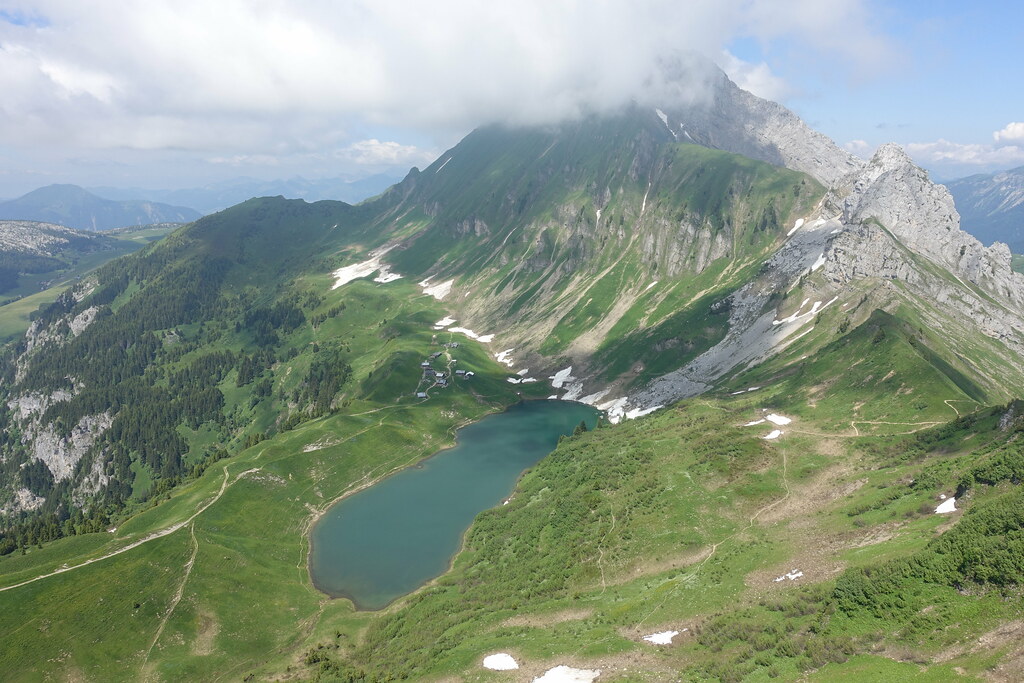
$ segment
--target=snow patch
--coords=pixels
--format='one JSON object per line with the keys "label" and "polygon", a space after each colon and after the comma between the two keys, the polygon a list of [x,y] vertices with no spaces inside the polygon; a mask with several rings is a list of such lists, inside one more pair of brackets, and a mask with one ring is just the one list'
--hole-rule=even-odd
{"label": "snow patch", "polygon": [[[397,275],[389,272],[386,264],[382,264],[381,259],[393,247],[386,247],[370,252],[368,259],[362,262],[339,268],[332,272],[335,281],[332,287],[332,291],[356,279],[367,277],[380,269],[381,273],[378,277],[384,277],[388,275]],[[395,276],[394,280],[402,276]]]}
{"label": "snow patch", "polygon": [[649,290],[659,283],[657,282],[659,281],[653,281],[645,288],[645,292]]}
{"label": "snow patch", "polygon": [[605,411],[609,421],[613,424],[618,424],[625,416],[625,409],[628,401],[628,397],[621,397],[596,405],[599,410]]}
{"label": "snow patch", "polygon": [[485,336],[491,338],[486,341],[493,339],[493,335],[481,335],[468,328],[460,327],[450,327],[447,331],[455,333],[460,333],[474,340],[483,340]]}
{"label": "snow patch", "polygon": [[443,300],[450,292],[454,283],[454,280],[449,280],[439,284],[431,285],[429,278],[420,282],[419,284],[423,289],[423,293],[432,296],[438,300]]}
{"label": "snow patch", "polygon": [[565,384],[564,387],[567,393],[562,396],[560,400],[569,401],[578,401],[583,393],[583,381],[577,380],[570,383]]}
{"label": "snow patch", "polygon": [[778,426],[783,426],[788,424],[792,422],[790,418],[776,414],[772,413],[765,416],[765,420],[769,421]]}
{"label": "snow patch", "polygon": [[435,329],[442,329],[451,325],[458,321],[457,320],[446,315],[446,317],[438,321],[434,325]]}
{"label": "snow patch", "polygon": [[596,406],[597,402],[600,401],[609,393],[610,389],[604,389],[592,394],[588,395],[580,399],[580,402],[592,406]]}
{"label": "snow patch", "polygon": [[796,220],[794,227],[787,233],[787,237],[792,236],[798,229],[804,225],[805,219],[801,218]]}
{"label": "snow patch", "polygon": [[793,569],[793,570],[781,576],[774,579],[775,582],[780,582],[786,580],[793,581],[804,576],[804,574],[801,570]]}
{"label": "snow patch", "polygon": [[513,366],[514,362],[510,355],[514,350],[514,348],[510,348],[502,351],[494,355],[497,361],[498,362],[506,365],[509,367]]}
{"label": "snow patch", "polygon": [[772,440],[776,439],[784,433],[780,430],[773,430],[768,434],[761,438],[765,440]]}
{"label": "snow patch", "polygon": [[679,631],[672,630],[651,634],[643,637],[643,640],[650,642],[657,645],[670,645],[674,637],[679,634]]}
{"label": "snow patch", "polygon": [[601,209],[597,209],[596,212],[596,217],[597,221],[600,221],[602,211]]}
{"label": "snow patch", "polygon": [[824,265],[826,261],[824,251],[816,260],[811,266],[810,271],[813,272]]}
{"label": "snow patch", "polygon": [[572,370],[572,366],[559,371],[553,376],[548,378],[552,380],[551,384],[555,388],[562,388],[565,383],[573,379],[571,374]]}
{"label": "snow patch", "polygon": [[957,509],[955,505],[956,501],[956,498],[949,498],[945,500],[937,507],[936,506],[935,513],[940,514],[944,514],[953,512]]}
{"label": "snow patch", "polygon": [[478,341],[484,343],[488,343],[492,342],[495,336],[494,334],[485,334],[479,336]]}
{"label": "snow patch", "polygon": [[758,419],[744,424],[745,427],[754,426],[765,423],[767,419],[761,418],[763,419]]}
{"label": "snow patch", "polygon": [[671,126],[669,124],[667,115],[663,111],[658,108],[655,108],[655,112],[660,119],[672,135],[675,140],[678,136],[676,132],[672,130]]}
{"label": "snow patch", "polygon": [[639,408],[626,411],[625,416],[626,419],[635,419],[649,414],[663,407],[663,405],[657,405],[644,409]]}
{"label": "snow patch", "polygon": [[578,669],[563,665],[561,665],[548,670],[540,677],[533,678],[532,683],[591,683],[599,677],[601,672],[600,670],[594,670]]}
{"label": "snow patch", "polygon": [[435,174],[440,172],[447,164],[449,162],[450,162],[453,157],[453,156],[445,160],[442,164],[435,172]]}
{"label": "snow patch", "polygon": [[496,653],[485,657],[483,661],[483,667],[487,669],[499,671],[517,670],[519,666],[515,659],[510,655],[506,653]]}

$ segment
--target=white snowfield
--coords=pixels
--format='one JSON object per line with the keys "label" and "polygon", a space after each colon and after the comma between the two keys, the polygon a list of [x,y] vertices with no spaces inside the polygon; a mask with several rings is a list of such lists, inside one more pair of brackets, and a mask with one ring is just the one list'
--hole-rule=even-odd
{"label": "white snowfield", "polygon": [[578,669],[563,665],[550,669],[541,676],[533,679],[532,683],[591,683],[600,676],[600,670],[596,670]]}
{"label": "white snowfield", "polygon": [[572,366],[556,372],[554,376],[550,377],[553,388],[562,388],[565,383],[574,379],[571,374],[572,370]]}
{"label": "white snowfield", "polygon": [[377,276],[372,280],[375,282],[385,284],[403,278],[400,274],[390,271],[390,267],[387,263],[382,263]]}
{"label": "white snowfield", "polygon": [[805,222],[805,218],[801,218],[796,220],[794,227],[787,233],[787,237],[792,236],[799,228],[803,226]]}
{"label": "white snowfield", "polygon": [[956,511],[956,498],[949,498],[945,500],[937,507],[936,506],[935,513],[940,514],[944,514],[954,512]]}
{"label": "white snowfield", "polygon": [[765,420],[767,419],[761,418],[744,424],[743,426],[755,426],[763,423],[767,421]]}
{"label": "white snowfield", "polygon": [[442,283],[432,285],[429,278],[419,283],[424,293],[434,297],[438,300],[443,300],[450,292],[454,283],[454,280],[448,280]]}
{"label": "white snowfield", "polygon": [[511,348],[510,349],[506,349],[494,355],[497,361],[498,362],[504,364],[511,368],[513,366],[514,362],[510,354],[516,349]]}
{"label": "white snowfield", "polygon": [[342,267],[332,272],[335,281],[332,287],[332,291],[356,279],[367,277],[377,271],[381,271],[379,276],[374,280],[380,282],[389,282],[402,276],[388,271],[389,266],[382,263],[381,259],[393,247],[385,247],[370,252],[368,259],[362,262]]}
{"label": "white snowfield", "polygon": [[790,418],[772,413],[765,416],[766,420],[778,426],[783,426],[791,423],[792,421]]}
{"label": "white snowfield", "polygon": [[772,440],[776,439],[784,433],[780,430],[772,430],[770,433],[761,438],[765,440]]}
{"label": "white snowfield", "polygon": [[457,320],[448,316],[438,321],[434,325],[435,329],[442,329],[451,325],[458,321]]}
{"label": "white snowfield", "polygon": [[667,645],[671,644],[674,637],[679,634],[679,631],[672,630],[651,634],[643,637],[644,640],[657,645]]}
{"label": "white snowfield", "polygon": [[491,670],[502,671],[517,670],[519,666],[515,659],[510,655],[506,653],[496,653],[485,657],[483,661],[483,667]]}
{"label": "white snowfield", "polygon": [[781,582],[785,580],[794,581],[804,576],[804,573],[800,570],[794,569],[787,573],[774,579],[775,582]]}

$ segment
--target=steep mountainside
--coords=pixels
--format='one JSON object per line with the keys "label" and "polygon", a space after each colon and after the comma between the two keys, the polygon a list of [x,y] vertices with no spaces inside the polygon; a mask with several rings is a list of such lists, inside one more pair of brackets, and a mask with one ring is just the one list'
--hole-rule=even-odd
{"label": "steep mountainside", "polygon": [[962,228],[986,244],[997,241],[1006,243],[1014,253],[1024,253],[1024,167],[993,174],[978,174],[945,183],[953,197],[962,219]]}
{"label": "steep mountainside", "polygon": [[99,231],[129,226],[163,223],[185,223],[201,217],[198,212],[190,208],[140,200],[118,201],[103,199],[75,185],[51,185],[31,192],[19,198],[0,202],[0,218],[5,219],[53,223],[80,230]]}
{"label": "steep mountainside", "polygon": [[[205,217],[131,256],[108,263],[38,312],[23,339],[7,347],[0,384],[0,595],[0,669],[16,680],[214,680],[531,680],[559,664],[584,667],[603,680],[872,680],[993,676],[1019,681],[1024,659],[1019,637],[1022,529],[1020,440],[1024,371],[1024,276],[1013,273],[1005,246],[986,247],[962,231],[952,198],[895,146],[883,146],[867,163],[851,157],[784,109],[742,92],[721,75],[708,99],[684,106],[639,107],[542,128],[484,127],[374,200],[358,205],[262,197]],[[607,411],[602,427],[574,435],[525,476],[506,504],[479,516],[448,573],[381,612],[365,612],[316,592],[307,570],[310,526],[337,500],[450,445],[456,427],[519,400],[551,396],[588,402]],[[484,656],[500,652],[522,664],[517,673],[484,671]]]}

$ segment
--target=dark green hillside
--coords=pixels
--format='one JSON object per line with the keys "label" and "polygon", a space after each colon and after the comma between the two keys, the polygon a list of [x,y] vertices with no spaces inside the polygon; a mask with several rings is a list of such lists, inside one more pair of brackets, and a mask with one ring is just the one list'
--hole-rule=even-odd
{"label": "dark green hillside", "polygon": [[[521,129],[493,126],[476,130],[424,171],[415,172],[373,204],[379,212],[372,223],[402,241],[386,257],[398,272],[417,278],[430,275],[436,283],[453,277],[456,289],[452,312],[486,329],[505,329],[508,341],[524,340],[550,359],[567,356],[611,381],[623,375],[638,383],[678,367],[722,338],[724,315],[705,321],[706,303],[721,298],[750,278],[796,219],[810,210],[824,191],[810,176],[724,152],[675,141],[653,112],[632,108],[616,116],[587,119],[550,128]],[[640,378],[627,373],[638,362],[648,369]]]}

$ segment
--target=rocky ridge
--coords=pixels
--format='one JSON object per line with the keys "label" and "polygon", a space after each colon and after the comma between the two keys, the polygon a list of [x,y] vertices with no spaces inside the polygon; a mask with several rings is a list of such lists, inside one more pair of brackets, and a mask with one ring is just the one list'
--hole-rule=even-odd
{"label": "rocky ridge", "polygon": [[[823,200],[820,209],[806,219],[807,227],[797,230],[768,262],[764,274],[731,296],[730,331],[724,340],[683,368],[659,379],[627,401],[629,406],[646,408],[702,393],[733,369],[751,365],[785,349],[798,329],[807,325],[817,312],[841,299],[850,282],[869,278],[903,282],[921,298],[956,314],[948,318],[931,316],[937,328],[966,337],[974,328],[1006,345],[1018,355],[1024,353],[1024,276],[1011,270],[1009,248],[999,243],[987,248],[959,228],[959,218],[948,190],[936,184],[895,144],[881,147],[866,166],[844,177]],[[819,270],[823,279],[818,293],[825,304],[784,318],[770,305],[772,294],[790,290],[798,280]],[[959,330],[956,317],[970,322]],[[1019,360],[1009,359],[1021,368]]]}
{"label": "rocky ridge", "polygon": [[848,174],[860,169],[864,162],[839,147],[826,136],[812,129],[797,116],[781,105],[758,97],[740,88],[720,71],[714,80],[713,95],[709,102],[658,112],[675,139],[731,152],[776,165],[807,173],[827,186],[831,186]]}

